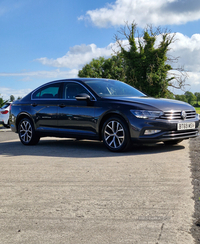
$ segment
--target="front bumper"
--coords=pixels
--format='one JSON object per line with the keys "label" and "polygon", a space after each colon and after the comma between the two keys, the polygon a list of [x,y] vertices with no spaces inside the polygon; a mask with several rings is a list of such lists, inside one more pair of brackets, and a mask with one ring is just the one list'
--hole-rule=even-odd
{"label": "front bumper", "polygon": [[199,130],[197,129],[193,130],[183,131],[166,131],[156,134],[158,135],[153,135],[146,137],[148,136],[142,136],[138,138],[140,141],[151,142],[151,141],[154,142],[166,141],[173,140],[182,140],[197,137],[199,134]]}
{"label": "front bumper", "polygon": [[[199,119],[184,121],[186,123],[195,122],[195,128],[193,129],[183,130],[179,130],[177,129],[177,125],[178,123],[182,123],[184,122],[180,120],[176,121],[162,120],[156,120],[154,121],[150,120],[138,119],[132,123],[131,124],[131,137],[132,141],[151,142],[157,142],[173,140],[182,140],[197,137],[199,134],[199,128],[198,130],[199,124]],[[160,132],[154,134],[148,135],[144,134],[145,130],[159,130]]]}

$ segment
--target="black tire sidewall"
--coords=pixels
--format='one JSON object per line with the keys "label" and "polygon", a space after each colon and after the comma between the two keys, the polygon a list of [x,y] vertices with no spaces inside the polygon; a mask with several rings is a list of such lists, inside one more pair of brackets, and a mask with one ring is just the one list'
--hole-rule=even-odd
{"label": "black tire sidewall", "polygon": [[[31,120],[27,118],[23,118],[19,123],[18,128],[18,134],[21,141],[24,145],[33,145],[38,143],[39,139],[39,137],[37,137],[33,124]],[[25,121],[29,122],[32,128],[32,136],[30,141],[28,142],[23,141],[23,140],[20,135],[20,128],[21,124]]]}

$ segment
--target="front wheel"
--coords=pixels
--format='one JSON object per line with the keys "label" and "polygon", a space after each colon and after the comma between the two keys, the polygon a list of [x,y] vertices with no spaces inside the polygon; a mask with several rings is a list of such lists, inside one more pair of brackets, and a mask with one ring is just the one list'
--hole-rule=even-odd
{"label": "front wheel", "polygon": [[117,117],[111,117],[113,118],[109,118],[104,124],[102,130],[102,136],[104,144],[110,151],[117,152],[123,151],[128,149],[130,145],[130,136],[128,128],[125,122],[121,119]]}
{"label": "front wheel", "polygon": [[21,120],[18,126],[18,129],[19,137],[21,141],[24,145],[34,145],[38,143],[40,139],[40,137],[36,135],[36,133],[33,124],[28,118],[25,118]]}

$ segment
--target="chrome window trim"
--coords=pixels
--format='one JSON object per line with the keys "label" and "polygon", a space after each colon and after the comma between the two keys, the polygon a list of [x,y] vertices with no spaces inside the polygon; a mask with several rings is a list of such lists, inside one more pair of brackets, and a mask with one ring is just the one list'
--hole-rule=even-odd
{"label": "chrome window trim", "polygon": [[35,93],[42,88],[46,86],[55,85],[53,84],[62,83],[65,81],[58,80],[60,81],[51,82],[53,83],[44,84],[34,90],[31,94],[31,100],[61,100],[58,98],[53,99],[51,98],[33,98],[33,94]]}
{"label": "chrome window trim", "polygon": [[74,101],[77,99],[66,99],[62,97],[63,98],[52,98],[54,99],[50,98],[33,98],[33,94],[39,90],[40,89],[44,87],[50,85],[48,86],[53,85],[57,83],[75,83],[80,85],[85,89],[87,90],[94,100],[90,100],[93,101],[97,101],[96,97],[81,83],[77,82],[79,81],[73,80],[75,81],[71,80],[67,80],[65,81],[59,80],[61,81],[52,82],[52,84],[44,84],[41,86],[37,88],[32,92],[31,96],[31,100],[49,100],[54,101],[59,100]]}
{"label": "chrome window trim", "polygon": [[[62,83],[75,83],[81,85],[84,89],[88,91],[90,95],[95,99],[90,101],[97,101],[96,97],[94,97],[94,96],[83,84],[76,81],[67,81]],[[72,99],[60,98],[63,100],[70,101],[70,100],[73,101],[77,99]]]}

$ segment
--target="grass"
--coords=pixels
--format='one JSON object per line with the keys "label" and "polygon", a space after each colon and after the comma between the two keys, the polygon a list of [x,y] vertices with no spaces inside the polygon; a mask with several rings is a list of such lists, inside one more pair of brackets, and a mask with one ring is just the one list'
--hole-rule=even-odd
{"label": "grass", "polygon": [[192,107],[193,105],[196,110],[197,114],[200,114],[200,103],[199,101],[197,106],[197,102],[195,101],[192,105]]}
{"label": "grass", "polygon": [[200,114],[200,107],[195,107],[197,113]]}
{"label": "grass", "polygon": [[195,108],[197,113],[200,114],[200,108]]}

